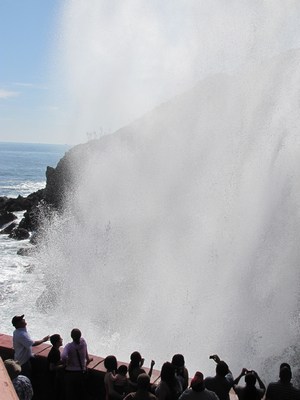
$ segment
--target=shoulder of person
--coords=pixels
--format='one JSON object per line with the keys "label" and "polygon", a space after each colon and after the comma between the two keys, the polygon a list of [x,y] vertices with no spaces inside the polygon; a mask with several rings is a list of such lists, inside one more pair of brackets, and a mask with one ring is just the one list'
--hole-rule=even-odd
{"label": "shoulder of person", "polygon": [[135,392],[130,392],[132,393],[127,394],[124,399],[125,400],[132,400],[135,396]]}
{"label": "shoulder of person", "polygon": [[241,386],[237,385],[236,384],[233,388],[236,393],[241,393],[239,392],[243,391],[244,388]]}

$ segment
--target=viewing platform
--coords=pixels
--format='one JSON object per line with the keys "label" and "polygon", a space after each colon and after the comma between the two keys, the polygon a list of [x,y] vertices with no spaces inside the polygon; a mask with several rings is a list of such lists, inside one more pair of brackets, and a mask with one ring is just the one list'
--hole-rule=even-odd
{"label": "viewing platform", "polygon": [[[47,357],[51,348],[51,344],[42,344],[32,348],[35,357],[34,370],[34,377],[32,381],[34,389],[34,400],[50,400],[47,395],[49,386],[48,382],[47,367]],[[16,400],[18,399],[5,368],[3,361],[10,358],[13,358],[14,353],[11,335],[0,334],[0,356],[2,359],[0,362],[0,386],[1,400]],[[90,354],[93,359],[93,361],[88,364],[88,395],[90,400],[94,400],[105,399],[104,378],[106,371],[104,364],[104,358]],[[153,370],[151,378],[151,383],[159,383],[160,375],[160,370]],[[128,363],[122,361],[118,361],[118,365],[128,365]],[[148,373],[149,369],[143,366],[143,369]]]}
{"label": "viewing platform", "polygon": [[[33,400],[49,400],[48,391],[49,391],[49,387],[47,371],[47,357],[51,348],[51,344],[42,344],[32,348],[35,356],[34,377],[32,381],[34,389],[34,396]],[[12,342],[12,336],[3,334],[0,333],[0,388],[1,400],[18,400],[18,396],[16,394],[12,384],[4,366],[3,361],[10,358],[13,358],[14,352]],[[104,358],[99,356],[90,354],[93,359],[93,361],[89,363],[88,368],[89,379],[88,380],[88,400],[105,400],[104,375],[105,377],[106,370],[104,366]],[[160,371],[153,369],[151,380],[151,384],[158,384],[160,381]],[[232,389],[230,395],[230,400],[238,400]],[[122,361],[118,361],[118,366],[122,364],[128,367],[128,363]],[[149,368],[143,366],[143,368],[148,374]],[[64,350],[62,346],[61,351]]]}

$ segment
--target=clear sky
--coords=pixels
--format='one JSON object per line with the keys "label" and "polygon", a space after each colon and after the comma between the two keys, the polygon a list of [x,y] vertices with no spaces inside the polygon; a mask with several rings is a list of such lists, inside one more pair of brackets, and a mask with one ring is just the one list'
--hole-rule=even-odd
{"label": "clear sky", "polygon": [[231,72],[240,68],[245,68],[265,57],[273,56],[300,45],[300,0],[111,0],[0,0],[0,141],[55,143],[78,143],[86,141],[89,135],[100,135],[112,132],[136,119],[157,105],[182,92],[210,74],[221,72]]}
{"label": "clear sky", "polygon": [[55,141],[59,141],[58,126],[56,115],[57,107],[55,93],[51,93],[51,85],[49,81],[52,45],[56,34],[57,24],[57,17],[59,10],[59,1],[53,0],[0,0],[0,141],[39,142],[52,142],[51,134],[55,137]]}

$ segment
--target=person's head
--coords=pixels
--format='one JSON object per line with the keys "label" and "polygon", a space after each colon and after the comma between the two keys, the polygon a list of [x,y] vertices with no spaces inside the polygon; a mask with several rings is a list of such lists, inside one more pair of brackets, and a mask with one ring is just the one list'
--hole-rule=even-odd
{"label": "person's head", "polygon": [[280,370],[285,367],[286,367],[291,370],[291,368],[289,364],[285,362],[283,363],[281,363],[280,366],[279,370]]}
{"label": "person's head", "polygon": [[109,371],[116,371],[117,369],[117,360],[115,356],[111,355],[110,355],[106,357],[104,361],[104,365],[108,372]]}
{"label": "person's head", "polygon": [[58,347],[62,346],[62,344],[63,340],[59,334],[54,334],[50,336],[50,342],[54,347]]}
{"label": "person's head", "polygon": [[204,381],[204,377],[202,373],[198,371],[197,371],[194,376],[192,380],[191,381],[191,386],[192,390],[196,392],[200,392],[204,390],[205,388]]}
{"label": "person's head", "polygon": [[123,364],[121,365],[117,368],[117,372],[118,374],[126,376],[126,375],[128,371],[128,369],[126,365]]}
{"label": "person's head", "polygon": [[184,356],[181,354],[175,354],[172,358],[172,363],[175,367],[176,369],[180,369],[184,367],[185,363]]}
{"label": "person's head", "polygon": [[256,383],[257,378],[256,377],[255,373],[254,373],[251,371],[249,371],[245,376],[245,380],[246,386],[250,387],[254,387]]}
{"label": "person's head", "polygon": [[11,380],[15,379],[21,372],[21,368],[20,364],[16,361],[12,359],[8,359],[4,361],[4,363],[5,367]]}
{"label": "person's head", "polygon": [[149,375],[145,373],[142,373],[138,375],[137,380],[137,388],[141,390],[148,390],[149,388],[150,383],[150,379]]}
{"label": "person's head", "polygon": [[226,362],[222,361],[220,361],[216,366],[216,374],[220,376],[225,377],[229,372],[229,368]]}
{"label": "person's head", "polygon": [[73,329],[72,329],[71,333],[71,337],[76,344],[79,344],[80,342],[81,335],[81,331],[79,329],[75,328]]}
{"label": "person's head", "polygon": [[289,383],[291,381],[292,375],[292,374],[290,366],[282,366],[284,367],[280,368],[279,375],[280,381],[284,383]]}
{"label": "person's head", "polygon": [[137,351],[133,352],[130,356],[131,364],[133,366],[140,366],[141,362],[142,362],[142,358],[141,354]]}
{"label": "person's head", "polygon": [[17,316],[19,315],[17,315],[12,318],[12,322],[11,320],[13,326],[17,329],[21,328],[25,328],[27,324],[24,318],[24,314],[22,315]]}
{"label": "person's head", "polygon": [[175,378],[175,368],[173,364],[169,362],[165,362],[162,366],[161,371],[161,380],[166,382],[167,384],[171,384],[174,382]]}

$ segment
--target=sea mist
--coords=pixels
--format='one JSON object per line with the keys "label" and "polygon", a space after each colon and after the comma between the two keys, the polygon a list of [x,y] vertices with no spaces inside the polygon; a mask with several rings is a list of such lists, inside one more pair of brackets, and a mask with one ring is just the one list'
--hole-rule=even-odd
{"label": "sea mist", "polygon": [[[299,141],[299,50],[286,51],[289,34],[288,28],[278,44],[268,47],[267,43],[287,14],[267,23],[263,16],[274,16],[280,7],[278,1],[263,10],[249,5],[224,10],[218,1],[216,11],[205,9],[215,24],[202,26],[204,7],[194,2],[183,8],[183,2],[175,2],[176,16],[180,22],[180,10],[184,9],[182,26],[173,20],[162,29],[165,20],[156,7],[147,6],[150,18],[136,2],[114,2],[110,8],[107,2],[93,2],[95,9],[78,1],[68,3],[65,13],[72,16],[66,34],[69,52],[70,87],[77,112],[70,127],[84,129],[110,119],[114,129],[127,124],[115,133],[87,143],[78,157],[72,158],[75,185],[65,200],[63,212],[46,219],[38,256],[45,281],[43,308],[49,315],[49,325],[55,320],[67,340],[73,326],[79,326],[88,342],[90,351],[105,356],[112,353],[125,362],[133,350],[140,350],[148,365],[153,357],[159,365],[176,353],[184,353],[191,375],[198,369],[212,375],[215,366],[208,359],[210,354],[217,353],[228,362],[235,374],[243,367],[255,369],[265,377],[276,379],[280,361],[294,362],[299,329],[299,248],[300,230],[299,207],[300,188]],[[78,56],[78,47],[72,47],[78,38],[73,23],[81,17],[83,22],[83,39],[88,44],[85,62]],[[153,46],[142,52],[138,34],[130,49],[135,24]],[[123,47],[113,47],[120,37],[120,24],[125,30]],[[160,43],[155,59],[148,65],[149,60],[156,43]],[[185,41],[176,35],[195,40],[186,42],[191,53],[183,53]],[[167,1],[164,10],[168,15],[173,6]],[[89,27],[84,20],[94,11]],[[227,39],[235,38],[237,42],[224,42],[223,33]],[[226,22],[237,22],[230,31]],[[189,17],[195,29],[187,29]],[[165,44],[171,34],[174,44]],[[112,40],[103,47],[104,38]],[[104,24],[97,28],[98,17]],[[159,55],[166,54],[159,65]],[[225,18],[219,25],[217,16]],[[174,62],[181,59],[181,68]],[[251,7],[250,18],[245,17]],[[162,103],[151,111],[153,105]]]}

